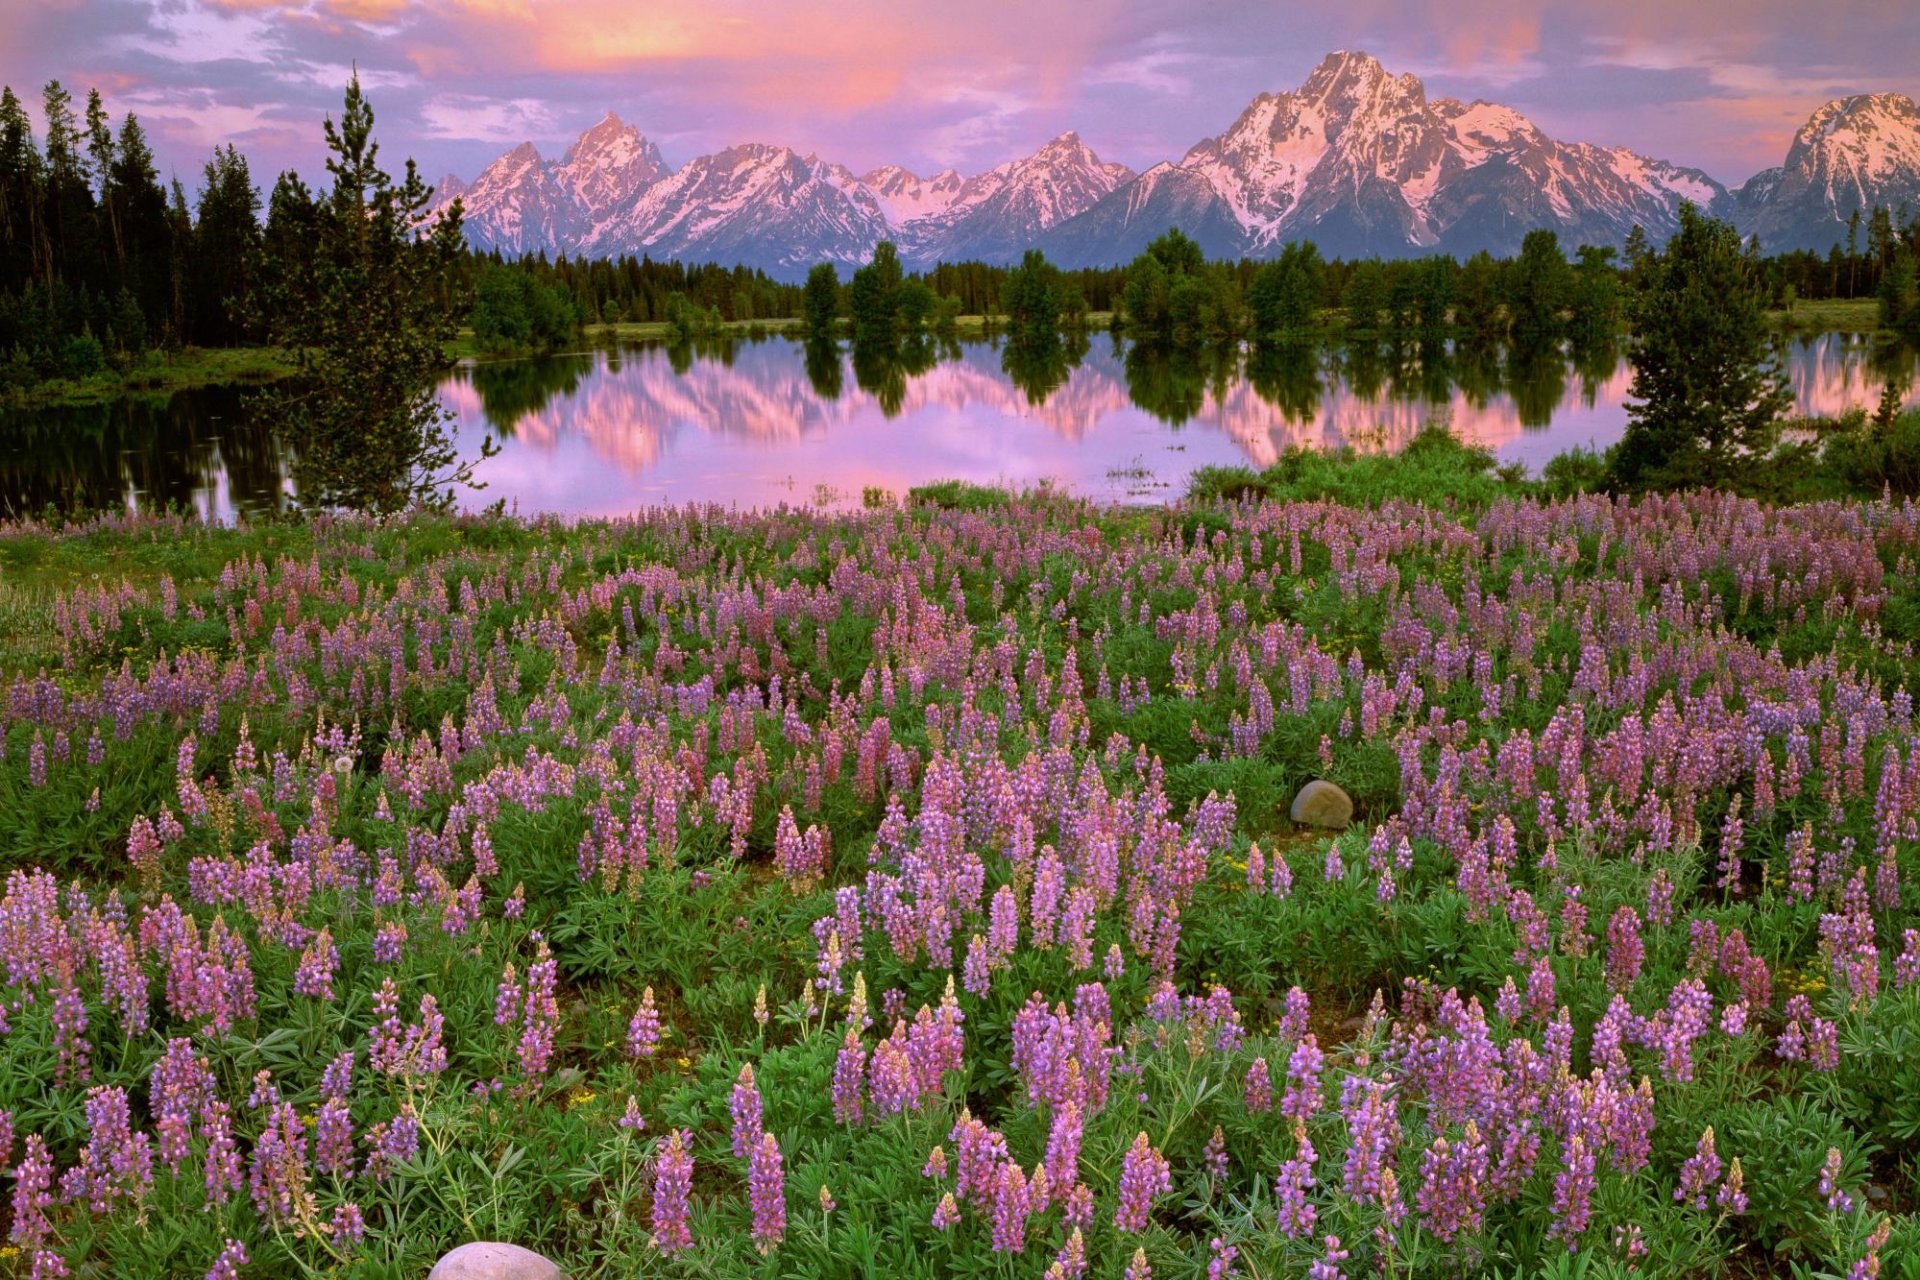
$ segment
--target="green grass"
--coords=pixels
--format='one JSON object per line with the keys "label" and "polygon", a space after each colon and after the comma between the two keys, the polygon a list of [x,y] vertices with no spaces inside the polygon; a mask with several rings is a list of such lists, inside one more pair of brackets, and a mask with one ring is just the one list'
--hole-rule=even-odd
{"label": "green grass", "polygon": [[1774,327],[1788,331],[1816,332],[1873,333],[1882,331],[1877,299],[1856,299],[1798,300],[1790,308],[1768,311],[1768,320]]}
{"label": "green grass", "polygon": [[268,383],[293,373],[292,361],[284,350],[264,347],[208,348],[187,347],[176,352],[148,351],[124,372],[109,370],[84,379],[54,379],[0,396],[0,407],[22,409],[98,404],[132,396],[154,396],[163,399],[180,390],[206,386]]}

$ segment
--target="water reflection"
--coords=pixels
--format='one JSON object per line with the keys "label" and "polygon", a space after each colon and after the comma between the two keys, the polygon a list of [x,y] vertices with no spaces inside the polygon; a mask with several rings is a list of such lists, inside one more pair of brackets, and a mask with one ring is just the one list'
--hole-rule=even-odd
{"label": "water reflection", "polygon": [[244,389],[225,387],[77,408],[0,414],[0,510],[9,515],[38,514],[45,510],[184,509],[209,517],[267,513],[283,508],[288,494],[287,455],[274,438],[270,423],[251,414]]}
{"label": "water reflection", "polygon": [[[1135,351],[1118,338],[1076,336],[1037,350],[921,337],[883,353],[776,340],[645,346],[461,366],[440,388],[471,453],[490,435],[504,448],[479,468],[490,487],[475,504],[502,498],[523,510],[609,514],[653,502],[856,501],[866,485],[896,491],[940,477],[1029,485],[1048,480],[1100,499],[1157,499],[1179,490],[1197,465],[1241,463],[1264,467],[1291,446],[1393,448],[1436,419],[1532,468],[1573,445],[1606,446],[1623,431],[1631,370],[1611,343],[1566,349],[1418,342],[1291,345],[1252,353]],[[238,389],[210,389],[92,409],[4,415],[0,486],[12,509],[186,505],[210,515],[272,511],[286,502],[285,459]],[[1913,350],[1818,334],[1783,346],[1798,412],[1818,416],[1873,404],[1889,376],[1915,381]]]}

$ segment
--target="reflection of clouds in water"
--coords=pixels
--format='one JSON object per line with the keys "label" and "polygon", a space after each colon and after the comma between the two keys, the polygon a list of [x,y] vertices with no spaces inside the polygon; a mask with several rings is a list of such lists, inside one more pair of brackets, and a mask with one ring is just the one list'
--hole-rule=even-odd
{"label": "reflection of clouds in water", "polygon": [[[1540,383],[1530,416],[1552,420],[1534,429],[1509,389],[1418,391],[1419,377],[1397,379],[1389,359],[1379,391],[1362,394],[1323,353],[1309,394],[1289,400],[1236,376],[1223,391],[1210,380],[1193,387],[1186,424],[1172,429],[1134,402],[1124,360],[1102,339],[1039,406],[1002,369],[999,349],[968,343],[958,357],[907,377],[899,408],[892,415],[843,368],[843,395],[823,400],[809,380],[802,347],[781,341],[742,344],[729,361],[699,357],[681,374],[660,347],[622,352],[611,369],[603,352],[572,388],[529,407],[514,420],[501,456],[483,465],[493,497],[507,496],[525,509],[622,510],[647,502],[716,501],[755,504],[812,500],[821,484],[854,502],[867,484],[897,491],[940,478],[1021,483],[1055,480],[1095,497],[1126,496],[1126,474],[1143,467],[1177,492],[1196,466],[1221,463],[1270,464],[1290,447],[1396,449],[1429,423],[1445,419],[1461,435],[1535,468],[1567,447],[1609,445],[1623,431],[1631,369],[1624,359],[1589,378],[1559,367]],[[1864,344],[1826,335],[1787,354],[1799,413],[1830,415],[1877,398],[1881,382]],[[486,423],[483,389],[457,377],[443,385],[443,399],[461,422],[463,447],[476,451]]]}

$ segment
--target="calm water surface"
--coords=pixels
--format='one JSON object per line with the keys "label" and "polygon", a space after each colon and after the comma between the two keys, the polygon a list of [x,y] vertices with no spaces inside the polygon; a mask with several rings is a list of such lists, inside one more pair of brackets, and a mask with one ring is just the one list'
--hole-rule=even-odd
{"label": "calm water surface", "polygon": [[[872,362],[779,339],[723,343],[695,350],[652,345],[461,366],[439,388],[469,453],[490,436],[502,446],[478,471],[489,486],[469,506],[501,499],[521,511],[605,516],[660,502],[857,504],[869,486],[896,492],[946,477],[1019,486],[1048,482],[1100,500],[1155,501],[1180,494],[1194,468],[1212,464],[1266,465],[1291,446],[1393,449],[1435,420],[1533,469],[1570,446],[1607,446],[1622,434],[1631,368],[1614,352],[1533,356],[1352,344],[1257,356],[1146,357],[1102,336],[1037,367],[985,342],[925,344],[892,361]],[[0,493],[17,512],[53,504],[137,508],[185,504],[213,517],[278,508],[291,491],[272,430],[238,389],[208,389],[151,401],[0,417]],[[1889,371],[1914,383],[1916,354],[1834,334],[1794,341],[1786,356],[1799,413],[1823,416],[1875,403]]]}

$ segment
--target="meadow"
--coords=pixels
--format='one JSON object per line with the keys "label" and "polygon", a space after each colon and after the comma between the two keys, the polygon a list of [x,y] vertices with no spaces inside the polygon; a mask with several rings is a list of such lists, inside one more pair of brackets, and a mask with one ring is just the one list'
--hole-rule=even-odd
{"label": "meadow", "polygon": [[[467,1239],[517,1241],[576,1276],[1015,1277],[1920,1276],[1920,737],[1909,687],[1920,633],[1920,504],[1883,499],[1774,507],[1727,495],[1544,498],[1430,457],[1393,488],[1336,459],[1145,511],[951,485],[862,511],[655,509],[615,523],[424,515],[211,526],[159,515],[0,527],[0,1167],[1,1277],[406,1277]],[[1340,833],[1295,827],[1288,802],[1315,777],[1350,793],[1356,821]]]}

